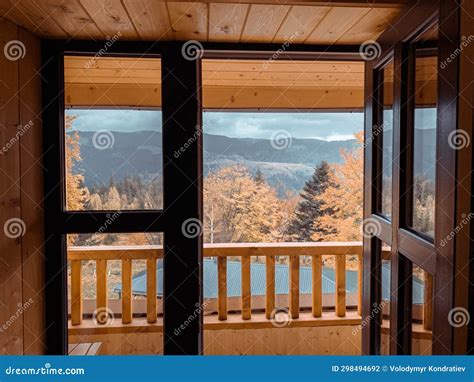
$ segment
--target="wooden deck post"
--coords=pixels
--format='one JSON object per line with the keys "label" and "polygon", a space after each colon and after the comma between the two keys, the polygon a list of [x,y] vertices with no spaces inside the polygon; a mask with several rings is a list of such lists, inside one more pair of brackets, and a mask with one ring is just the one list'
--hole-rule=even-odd
{"label": "wooden deck post", "polygon": [[241,272],[242,288],[242,319],[247,320],[251,319],[251,267],[250,265],[251,261],[251,257],[246,255],[247,256],[242,256]]}
{"label": "wooden deck post", "polygon": [[156,276],[156,268],[157,262],[155,258],[150,258],[152,259],[147,259],[147,271],[146,275],[147,293],[147,323],[155,323],[157,320],[157,299]]}
{"label": "wooden deck post", "polygon": [[346,255],[335,255],[335,264],[336,300],[335,304],[336,308],[336,315],[339,317],[345,317],[346,313]]}
{"label": "wooden deck post", "polygon": [[299,256],[292,255],[290,258],[290,265],[289,263],[290,268],[289,281],[290,279],[289,286],[289,309],[292,319],[295,319],[299,317],[299,266],[300,260]]}
{"label": "wooden deck post", "polygon": [[271,319],[272,312],[275,308],[275,257],[266,255],[266,300],[265,313],[267,319]]}
{"label": "wooden deck post", "polygon": [[322,260],[321,255],[313,255],[312,258],[312,313],[313,317],[322,317]]}
{"label": "wooden deck post", "polygon": [[131,259],[122,259],[122,313],[122,323],[127,324],[132,322],[132,263]]}
{"label": "wooden deck post", "polygon": [[105,314],[107,307],[108,298],[107,293],[107,260],[102,259],[98,259],[96,262],[96,315],[97,323],[101,325],[107,324],[108,314]]}
{"label": "wooden deck post", "polygon": [[81,274],[82,264],[82,260],[72,260],[71,263],[71,325],[79,325],[82,323],[83,307],[82,281]]}
{"label": "wooden deck post", "polygon": [[218,256],[217,261],[218,269],[217,267],[218,276],[218,319],[222,321],[227,319],[227,257],[223,256]]}

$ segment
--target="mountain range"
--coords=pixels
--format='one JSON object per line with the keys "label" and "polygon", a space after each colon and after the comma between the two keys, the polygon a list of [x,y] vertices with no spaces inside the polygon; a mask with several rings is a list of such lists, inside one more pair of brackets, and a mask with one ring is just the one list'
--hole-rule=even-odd
{"label": "mountain range", "polygon": [[[281,191],[283,189],[298,191],[303,187],[305,181],[310,178],[315,166],[324,160],[330,163],[341,163],[340,149],[354,149],[357,143],[355,139],[340,141],[328,141],[316,139],[292,139],[283,143],[284,148],[280,149],[275,148],[271,139],[233,138],[220,135],[203,134],[204,150],[204,175],[220,167],[241,164],[247,167],[253,175],[259,169],[267,181]],[[111,147],[101,150],[94,146],[94,132],[88,131],[78,131],[82,160],[76,164],[75,171],[84,175],[85,186],[92,187],[107,184],[112,176],[114,181],[118,181],[127,175],[138,175],[145,178],[161,174],[162,164],[162,136],[159,132],[143,130],[135,132],[108,132],[114,142]]]}

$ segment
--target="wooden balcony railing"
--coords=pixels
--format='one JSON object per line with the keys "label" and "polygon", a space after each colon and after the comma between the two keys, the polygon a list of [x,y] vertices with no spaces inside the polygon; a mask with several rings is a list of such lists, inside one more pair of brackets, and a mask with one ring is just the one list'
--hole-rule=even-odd
{"label": "wooden balcony railing", "polygon": [[[289,276],[288,299],[288,309],[292,319],[298,319],[300,312],[300,271],[301,257],[311,258],[312,275],[311,310],[313,317],[321,317],[323,310],[322,276],[323,272],[323,256],[333,256],[335,276],[335,314],[339,317],[346,317],[346,256],[357,256],[358,286],[357,310],[361,314],[362,290],[362,269],[361,265],[362,247],[359,242],[319,242],[315,243],[259,243],[205,244],[204,249],[204,257],[212,257],[217,259],[218,284],[217,307],[218,320],[227,321],[228,309],[227,282],[227,261],[228,257],[241,258],[241,316],[244,321],[252,318],[251,272],[251,259],[256,256],[265,258],[265,316],[269,320],[276,307],[275,282],[275,268],[276,258],[289,257],[288,268]],[[96,310],[107,310],[107,261],[118,260],[122,261],[121,276],[122,285],[121,298],[121,323],[128,324],[133,321],[132,298],[132,260],[146,260],[146,310],[147,322],[151,324],[157,322],[157,286],[156,273],[157,261],[164,254],[161,246],[102,246],[98,247],[70,247],[68,253],[71,266],[71,325],[80,325],[83,318],[83,295],[81,278],[83,261],[96,261]],[[104,323],[98,319],[98,324]]]}

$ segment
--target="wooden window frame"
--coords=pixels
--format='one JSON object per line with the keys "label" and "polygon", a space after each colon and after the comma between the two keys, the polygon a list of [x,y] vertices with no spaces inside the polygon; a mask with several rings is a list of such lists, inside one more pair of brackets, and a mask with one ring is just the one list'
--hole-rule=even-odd
{"label": "wooden window frame", "polygon": [[[379,40],[382,50],[380,59],[366,63],[366,135],[373,132],[373,126],[379,115],[376,105],[379,77],[377,71],[390,55],[394,55],[394,107],[393,188],[392,195],[393,209],[391,225],[377,214],[378,175],[380,167],[373,163],[379,156],[380,145],[371,143],[366,146],[365,161],[366,180],[364,202],[364,219],[372,218],[380,223],[380,233],[372,237],[364,238],[364,319],[369,319],[372,305],[380,303],[380,252],[382,240],[391,246],[390,354],[411,354],[412,294],[412,269],[415,264],[434,276],[434,287],[433,354],[452,354],[459,351],[461,343],[458,332],[448,322],[449,312],[454,306],[454,290],[459,278],[454,267],[456,241],[452,240],[448,245],[440,245],[441,238],[448,237],[456,225],[456,165],[456,152],[447,145],[437,144],[435,215],[439,217],[440,211],[450,211],[449,215],[435,221],[435,238],[431,239],[411,227],[412,203],[408,191],[411,186],[413,158],[412,152],[413,140],[414,49],[413,44],[414,39],[431,26],[435,19],[443,20],[439,24],[438,65],[459,47],[460,36],[459,23],[461,9],[455,2],[432,2],[422,1],[412,7],[395,28],[382,34]],[[441,142],[456,128],[459,87],[459,61],[457,57],[450,65],[438,78],[437,142]],[[380,314],[363,328],[363,354],[380,354],[381,348]]]}
{"label": "wooden window frame", "polygon": [[[54,355],[67,354],[68,333],[67,296],[67,259],[66,234],[93,233],[105,229],[104,233],[164,232],[164,354],[202,354],[203,327],[201,314],[176,337],[174,333],[177,326],[196,312],[196,307],[202,303],[202,237],[190,238],[184,237],[181,228],[183,221],[191,217],[202,221],[202,143],[201,60],[207,58],[267,59],[276,51],[281,48],[281,44],[255,44],[203,43],[204,55],[196,60],[186,60],[182,54],[183,42],[145,42],[119,41],[113,44],[103,56],[134,57],[160,57],[162,61],[163,156],[163,173],[164,205],[162,210],[122,211],[112,225],[105,223],[111,211],[69,211],[65,210],[64,133],[64,57],[68,55],[95,56],[104,46],[104,41],[42,40],[42,73],[43,122],[46,127],[43,132],[45,213],[45,252],[47,256],[45,270],[46,291],[46,339],[47,353]],[[362,61],[358,46],[336,46],[292,44],[277,58],[281,60],[323,60]],[[188,148],[185,153],[177,158],[172,154],[186,143]],[[189,146],[188,138],[194,135],[198,138]],[[184,195],[177,204],[175,195]]]}

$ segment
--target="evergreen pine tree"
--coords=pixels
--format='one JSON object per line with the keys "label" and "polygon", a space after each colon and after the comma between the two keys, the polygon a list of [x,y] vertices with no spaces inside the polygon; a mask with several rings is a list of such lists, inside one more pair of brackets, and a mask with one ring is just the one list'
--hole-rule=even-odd
{"label": "evergreen pine tree", "polygon": [[261,170],[259,169],[258,169],[255,174],[254,178],[255,182],[259,185],[261,185],[265,183],[265,179],[263,174]]}
{"label": "evergreen pine tree", "polygon": [[287,233],[293,241],[312,241],[311,237],[315,230],[314,223],[319,217],[332,213],[331,208],[323,207],[321,202],[315,197],[321,194],[331,185],[330,176],[331,168],[327,162],[323,161],[316,167],[312,176],[306,183],[300,195],[302,199],[298,204],[295,211],[295,216],[290,222],[287,229]]}

